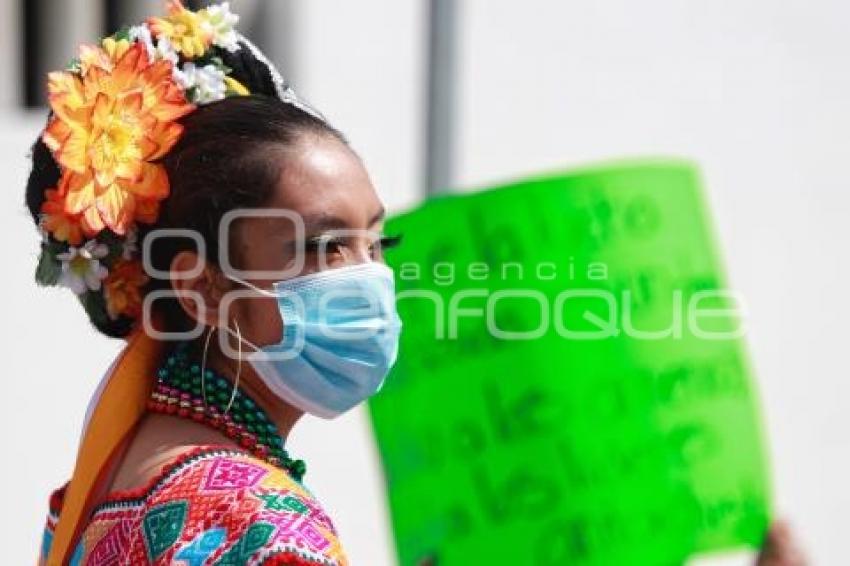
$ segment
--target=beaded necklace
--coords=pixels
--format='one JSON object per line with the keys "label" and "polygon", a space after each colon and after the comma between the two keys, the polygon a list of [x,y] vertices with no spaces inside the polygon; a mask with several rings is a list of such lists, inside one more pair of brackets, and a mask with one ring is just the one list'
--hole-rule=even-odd
{"label": "beaded necklace", "polygon": [[307,465],[301,460],[292,459],[284,447],[284,442],[276,427],[257,403],[223,377],[209,369],[205,369],[203,380],[199,364],[190,361],[186,345],[180,345],[171,352],[157,374],[157,380],[147,406],[151,412],[188,418],[216,429],[259,458],[288,471],[296,481],[302,481]]}

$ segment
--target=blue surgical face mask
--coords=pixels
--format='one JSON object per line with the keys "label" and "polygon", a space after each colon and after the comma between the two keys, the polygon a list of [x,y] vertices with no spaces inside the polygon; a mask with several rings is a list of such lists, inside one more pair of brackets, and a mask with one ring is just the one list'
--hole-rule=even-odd
{"label": "blue surgical face mask", "polygon": [[379,391],[388,372],[396,360],[401,323],[396,311],[393,271],[383,264],[369,262],[314,273],[274,283],[273,290],[283,322],[283,336],[279,343],[260,347],[246,342],[253,351],[246,356],[256,372],[273,393],[294,406],[319,417],[332,418],[350,409]]}

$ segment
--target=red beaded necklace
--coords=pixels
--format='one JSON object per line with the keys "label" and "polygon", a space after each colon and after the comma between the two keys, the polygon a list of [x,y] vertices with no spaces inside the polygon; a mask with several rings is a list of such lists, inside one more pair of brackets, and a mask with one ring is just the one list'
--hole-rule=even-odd
{"label": "red beaded necklace", "polygon": [[301,481],[306,470],[306,464],[301,460],[292,459],[284,447],[284,442],[276,427],[256,402],[234,386],[230,381],[208,369],[202,371],[198,364],[190,362],[186,346],[180,345],[170,354],[157,374],[157,381],[147,405],[149,411],[189,419],[216,429],[258,457],[274,465],[286,469],[297,481]]}

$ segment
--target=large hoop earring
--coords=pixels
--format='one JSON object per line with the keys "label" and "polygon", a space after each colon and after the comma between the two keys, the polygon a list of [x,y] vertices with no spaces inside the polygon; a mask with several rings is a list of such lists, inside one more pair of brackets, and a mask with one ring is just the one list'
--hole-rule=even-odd
{"label": "large hoop earring", "polygon": [[228,414],[235,401],[236,395],[239,387],[241,374],[243,352],[242,351],[242,342],[241,331],[235,317],[233,320],[237,335],[238,351],[238,360],[236,374],[234,380],[233,391],[232,389],[231,397],[223,414]]}
{"label": "large hoop earring", "polygon": [[[236,329],[238,348],[238,365],[230,398],[222,416],[226,416],[229,412],[234,404],[240,381],[242,362],[242,346],[241,331],[235,319],[233,320]],[[210,341],[213,333],[218,328],[211,326],[205,339],[201,363],[201,384],[202,398],[205,410],[208,410],[208,406],[206,388],[206,361],[208,353]]]}

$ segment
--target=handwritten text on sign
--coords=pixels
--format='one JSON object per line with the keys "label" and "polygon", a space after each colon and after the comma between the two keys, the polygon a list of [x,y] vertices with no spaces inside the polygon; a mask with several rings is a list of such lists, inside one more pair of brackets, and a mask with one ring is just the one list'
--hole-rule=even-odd
{"label": "handwritten text on sign", "polygon": [[437,198],[389,222],[386,231],[404,233],[403,245],[386,258],[396,271],[399,311],[405,323],[399,360],[381,393],[369,405],[387,477],[393,524],[401,563],[408,566],[432,559],[441,565],[480,563],[549,564],[674,564],[697,552],[759,543],[767,521],[767,475],[750,372],[741,339],[744,329],[736,313],[738,298],[726,288],[694,169],[680,162],[656,162],[615,166],[540,179],[472,194]]}

